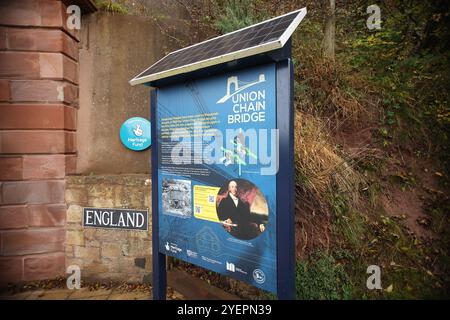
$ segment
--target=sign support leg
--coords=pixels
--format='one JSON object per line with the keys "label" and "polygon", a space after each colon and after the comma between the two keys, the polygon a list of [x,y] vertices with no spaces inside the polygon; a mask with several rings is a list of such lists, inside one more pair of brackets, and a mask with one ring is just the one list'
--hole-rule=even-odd
{"label": "sign support leg", "polygon": [[156,118],[156,102],[157,104],[156,90],[152,90],[150,94],[150,98],[151,118],[153,119],[153,123],[151,127],[151,137],[152,141],[151,160],[152,192],[152,264],[153,269],[152,272],[152,280],[153,300],[165,300],[166,298],[167,272],[166,274],[166,255],[159,252],[159,230],[158,226],[159,222],[158,209],[158,170],[157,166],[158,162],[158,143]]}
{"label": "sign support leg", "polygon": [[[294,163],[294,119],[293,96],[293,69],[292,60],[288,58],[277,63],[276,79],[277,83],[277,127],[279,131],[279,156],[277,182],[278,189],[277,196],[277,289],[278,299],[289,300],[295,299],[295,230],[294,207],[294,188],[294,178],[295,174]],[[290,39],[286,46],[290,48]],[[284,193],[282,189],[290,191]]]}

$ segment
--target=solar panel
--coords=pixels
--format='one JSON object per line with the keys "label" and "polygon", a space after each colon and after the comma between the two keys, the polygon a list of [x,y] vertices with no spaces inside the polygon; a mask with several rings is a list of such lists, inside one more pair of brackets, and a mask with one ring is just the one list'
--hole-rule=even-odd
{"label": "solar panel", "polygon": [[184,73],[242,58],[277,49],[282,48],[295,30],[306,14],[306,7],[278,17],[217,37],[205,41],[173,52],[169,54],[139,74],[130,81],[131,85],[139,84],[164,78],[178,74]]}

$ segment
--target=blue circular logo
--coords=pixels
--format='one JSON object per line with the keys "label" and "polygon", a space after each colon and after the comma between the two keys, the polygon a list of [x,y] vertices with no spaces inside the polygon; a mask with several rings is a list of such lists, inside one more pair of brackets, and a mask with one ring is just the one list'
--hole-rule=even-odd
{"label": "blue circular logo", "polygon": [[122,125],[120,131],[120,138],[125,147],[132,150],[136,151],[140,151],[148,148],[151,144],[151,123],[147,119],[139,117],[134,117],[125,121]]}
{"label": "blue circular logo", "polygon": [[264,283],[266,279],[266,277],[264,273],[261,269],[255,269],[253,272],[253,277],[256,282],[260,284]]}

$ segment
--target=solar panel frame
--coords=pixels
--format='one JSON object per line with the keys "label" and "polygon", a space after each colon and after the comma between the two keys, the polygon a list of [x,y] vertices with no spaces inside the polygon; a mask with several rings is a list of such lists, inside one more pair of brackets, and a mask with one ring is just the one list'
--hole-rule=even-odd
{"label": "solar panel frame", "polygon": [[[268,20],[216,37],[201,42],[172,52],[162,58],[130,80],[132,86],[157,80],[193,71],[242,58],[282,48],[303,19],[306,14],[306,7]],[[212,47],[222,44],[215,51],[217,52],[222,47],[236,39],[238,33],[249,29],[254,28],[255,35],[259,35],[250,40],[238,41],[231,46],[224,52],[220,55],[201,60],[195,57],[205,58],[207,56],[211,56],[211,52],[200,46],[210,43]],[[200,52],[198,56],[192,54],[182,59],[183,64],[167,69],[163,68],[169,65],[171,61],[180,57],[185,50],[195,48],[197,46]],[[238,43],[252,43],[253,46],[249,46],[236,50],[232,49],[239,48]],[[277,33],[263,32],[268,29],[274,30],[276,27]],[[264,29],[258,29],[258,26],[269,23]],[[150,74],[144,74],[152,68],[156,69]],[[281,19],[278,23],[270,24],[270,22]],[[295,14],[295,18],[291,21],[289,17]],[[216,41],[220,38],[224,39],[223,43]],[[265,38],[271,35],[271,38],[264,42]],[[258,43],[257,38],[264,39]]]}

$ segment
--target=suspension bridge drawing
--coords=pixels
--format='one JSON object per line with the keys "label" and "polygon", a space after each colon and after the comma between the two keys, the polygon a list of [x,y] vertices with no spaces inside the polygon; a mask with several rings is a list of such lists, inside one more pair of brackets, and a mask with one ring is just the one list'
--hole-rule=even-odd
{"label": "suspension bridge drawing", "polygon": [[[239,81],[237,76],[234,76],[228,77],[227,82],[227,91],[226,95],[219,100],[218,99],[217,104],[221,104],[225,102],[232,97],[242,91],[257,84],[265,81],[265,75],[260,73],[259,78],[259,79],[253,82],[248,83],[241,81]],[[234,88],[233,92],[231,91],[233,85],[235,87]],[[245,84],[241,86],[240,85],[240,84]]]}

